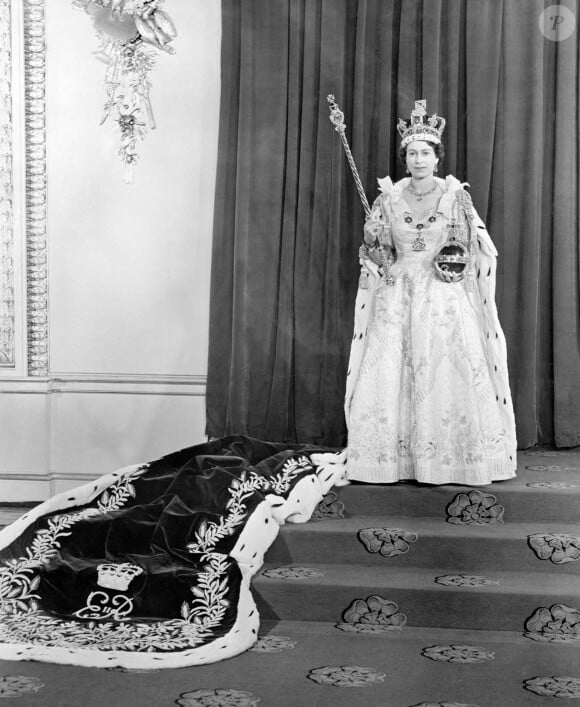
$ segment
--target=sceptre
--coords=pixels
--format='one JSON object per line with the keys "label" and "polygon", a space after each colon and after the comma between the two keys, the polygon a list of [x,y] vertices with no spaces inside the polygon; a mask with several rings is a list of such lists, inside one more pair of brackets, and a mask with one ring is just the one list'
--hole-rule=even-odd
{"label": "sceptre", "polygon": [[344,123],[344,114],[340,109],[333,94],[328,94],[327,99],[330,110],[330,114],[329,118],[340,136],[351,170],[355,183],[358,192],[367,218],[371,216],[371,210],[355,163],[350,148],[348,141],[345,134],[346,126]]}
{"label": "sceptre", "polygon": [[[335,127],[335,130],[339,133],[353,176],[367,219],[371,218],[371,210],[347,139],[345,133],[346,127],[344,123],[344,115],[336,102],[333,94],[328,94],[327,99],[330,109],[330,114],[329,118]],[[395,281],[391,273],[390,267],[393,261],[393,254],[387,254],[384,247],[379,241],[379,236],[383,231],[384,225],[379,223],[379,230],[375,230],[376,242],[372,249],[378,250],[382,268],[382,277],[388,286],[393,286]],[[359,253],[361,257],[367,257],[370,249],[363,241]],[[366,289],[369,285],[360,283],[361,288]]]}

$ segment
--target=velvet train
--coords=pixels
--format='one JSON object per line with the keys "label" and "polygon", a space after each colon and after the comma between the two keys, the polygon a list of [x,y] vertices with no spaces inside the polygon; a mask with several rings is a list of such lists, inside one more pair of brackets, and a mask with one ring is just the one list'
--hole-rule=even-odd
{"label": "velvet train", "polygon": [[29,660],[99,667],[170,668],[208,663],[234,656],[250,648],[257,638],[259,619],[250,586],[252,577],[261,567],[265,553],[285,522],[306,522],[326,492],[334,485],[344,483],[343,458],[329,450],[305,446],[261,442],[244,436],[233,436],[181,450],[150,463],[127,467],[45,501],[0,532],[0,660]]}

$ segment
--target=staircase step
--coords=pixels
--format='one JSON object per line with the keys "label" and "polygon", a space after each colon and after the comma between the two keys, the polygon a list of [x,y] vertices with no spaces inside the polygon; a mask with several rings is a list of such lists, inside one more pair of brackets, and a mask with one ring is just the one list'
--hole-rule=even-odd
{"label": "staircase step", "polygon": [[[447,518],[446,508],[460,494],[468,494],[473,491],[496,496],[496,503],[504,507],[503,519],[505,523],[519,522],[554,521],[577,516],[580,505],[580,455],[569,454],[573,461],[563,462],[558,459],[560,470],[548,471],[533,471],[520,466],[517,478],[480,487],[469,487],[449,485],[441,486],[430,486],[413,482],[380,485],[374,484],[356,483],[333,490],[344,505],[348,515],[372,515],[379,514],[384,517],[413,517],[417,518],[434,517]],[[529,486],[536,483],[567,484],[561,488]],[[527,464],[534,466],[550,466],[544,464]]]}
{"label": "staircase step", "polygon": [[[398,568],[357,564],[312,564],[308,566],[321,574],[305,579],[292,580],[268,577],[264,572],[275,568],[268,564],[254,580],[253,585],[260,614],[265,619],[312,621],[340,621],[343,612],[356,599],[366,599],[374,594],[395,602],[407,617],[409,626],[422,627],[461,628],[479,630],[523,631],[524,623],[538,608],[562,603],[580,610],[580,584],[577,575],[562,574],[555,578],[547,573],[511,572],[495,572],[489,577],[499,583],[481,587],[442,586],[434,580],[439,573],[423,568]],[[462,572],[458,570],[447,573],[453,576]]]}
{"label": "staircase step", "polygon": [[[323,562],[334,563],[340,555],[341,562],[394,568],[417,567],[460,570],[474,574],[502,570],[550,572],[557,576],[561,573],[580,574],[580,560],[559,564],[539,559],[528,543],[528,537],[537,534],[564,534],[580,537],[580,524],[546,522],[526,523],[502,523],[491,525],[453,525],[440,518],[391,517],[383,514],[374,516],[357,516],[340,519],[325,519],[302,524],[286,524],[266,555],[267,562],[281,564]],[[397,528],[415,533],[418,537],[417,541],[409,544],[407,553],[389,557],[368,551],[358,536],[359,530],[368,528]]]}
{"label": "staircase step", "polygon": [[[273,637],[280,636],[295,644],[293,648],[282,648],[280,653],[257,654],[250,652],[236,660],[237,680],[247,679],[247,675],[265,674],[266,684],[279,686],[278,694],[266,704],[278,707],[405,707],[424,705],[478,705],[482,707],[545,707],[564,701],[553,697],[543,697],[524,689],[525,681],[538,676],[578,676],[578,649],[569,644],[543,643],[524,638],[521,632],[499,632],[409,627],[380,636],[349,633],[336,629],[333,623],[263,621],[259,634]],[[385,675],[384,682],[365,687],[347,689],[315,684],[316,691],[308,690],[309,680],[303,679],[313,667],[354,665],[377,670]],[[470,646],[482,648],[488,658],[472,665],[429,660],[423,650],[433,646]],[[220,685],[224,683],[224,672],[231,660],[208,669],[221,667]],[[260,658],[257,669],[251,658]],[[204,666],[199,666],[198,671],[209,670]]]}

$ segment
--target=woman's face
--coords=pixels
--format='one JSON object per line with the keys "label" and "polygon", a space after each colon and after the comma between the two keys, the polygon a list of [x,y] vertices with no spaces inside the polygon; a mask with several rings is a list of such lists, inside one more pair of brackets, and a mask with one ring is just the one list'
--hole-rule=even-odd
{"label": "woman's face", "polygon": [[422,179],[432,176],[437,165],[438,159],[435,154],[433,147],[425,141],[413,141],[407,146],[406,155],[406,164],[411,176],[415,179]]}

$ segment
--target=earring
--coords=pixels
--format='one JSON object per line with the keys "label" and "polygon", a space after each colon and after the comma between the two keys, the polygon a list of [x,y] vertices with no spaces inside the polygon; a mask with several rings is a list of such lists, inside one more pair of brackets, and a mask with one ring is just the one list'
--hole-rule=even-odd
{"label": "earring", "polygon": [[406,168],[406,174],[410,174],[410,172],[409,168]]}

